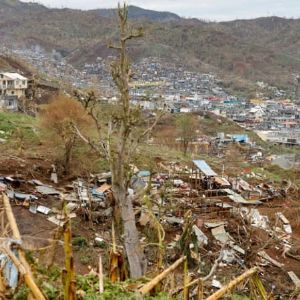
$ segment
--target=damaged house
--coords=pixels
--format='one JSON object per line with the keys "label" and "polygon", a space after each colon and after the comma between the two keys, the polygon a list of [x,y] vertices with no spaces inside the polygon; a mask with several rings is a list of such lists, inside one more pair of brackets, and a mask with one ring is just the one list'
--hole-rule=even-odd
{"label": "damaged house", "polygon": [[28,79],[25,77],[17,73],[10,73],[2,72],[4,73],[0,73],[0,108],[14,111],[18,110],[18,100],[23,97],[25,97],[25,92],[28,87]]}

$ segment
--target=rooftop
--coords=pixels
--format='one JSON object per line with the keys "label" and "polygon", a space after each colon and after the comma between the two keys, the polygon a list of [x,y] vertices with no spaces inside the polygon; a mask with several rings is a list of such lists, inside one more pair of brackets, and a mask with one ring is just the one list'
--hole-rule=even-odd
{"label": "rooftop", "polygon": [[0,75],[2,75],[8,77],[12,80],[18,80],[16,79],[23,80],[27,80],[27,78],[17,73],[13,73],[5,72],[1,73],[0,71]]}

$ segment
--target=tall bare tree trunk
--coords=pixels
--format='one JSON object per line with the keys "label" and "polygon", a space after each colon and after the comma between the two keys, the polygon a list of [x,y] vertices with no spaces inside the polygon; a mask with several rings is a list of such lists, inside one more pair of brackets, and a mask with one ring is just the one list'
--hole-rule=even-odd
{"label": "tall bare tree trunk", "polygon": [[119,17],[120,39],[119,46],[113,47],[119,51],[119,57],[112,66],[112,77],[120,93],[119,104],[121,108],[121,112],[116,120],[118,124],[116,131],[118,139],[115,143],[109,143],[110,164],[112,175],[112,187],[116,201],[121,211],[121,216],[123,224],[124,236],[124,244],[130,269],[130,277],[137,278],[142,276],[144,272],[143,263],[143,253],[140,244],[138,231],[136,226],[132,200],[128,197],[127,193],[130,176],[129,166],[131,158],[129,154],[129,150],[131,141],[131,135],[135,121],[130,107],[129,84],[131,73],[129,59],[126,52],[126,42],[131,39],[141,36],[142,32],[134,33],[129,31],[127,22],[128,18],[128,7],[124,4],[123,8],[119,7],[118,13]]}
{"label": "tall bare tree trunk", "polygon": [[144,258],[139,239],[139,233],[136,226],[135,217],[132,200],[128,195],[128,188],[131,174],[130,165],[137,146],[140,142],[141,138],[147,135],[155,125],[157,121],[141,135],[136,137],[134,135],[134,131],[138,126],[140,118],[138,109],[133,109],[130,102],[129,85],[131,74],[129,58],[127,54],[127,47],[126,43],[130,40],[140,37],[143,33],[141,27],[137,31],[132,29],[128,25],[128,10],[126,4],[122,8],[119,4],[118,14],[119,18],[119,40],[117,44],[109,46],[119,52],[118,58],[111,64],[111,75],[119,93],[118,101],[117,105],[118,111],[111,114],[108,123],[108,132],[107,136],[103,138],[101,123],[99,117],[95,109],[96,102],[93,94],[87,95],[84,106],[95,121],[96,127],[100,137],[100,143],[94,143],[84,137],[76,127],[77,134],[87,143],[106,157],[109,162],[112,175],[112,188],[117,205],[120,210],[124,236],[124,245],[130,269],[130,277],[135,278],[141,277],[144,273]]}
{"label": "tall bare tree trunk", "polygon": [[121,212],[121,217],[123,222],[124,244],[128,261],[129,262],[131,277],[133,278],[137,278],[142,276],[144,272],[144,263],[142,250],[140,246],[139,235],[136,225],[134,212],[131,199],[127,197],[127,191],[124,187],[114,183],[112,188],[116,199],[118,200],[118,204],[120,208]]}

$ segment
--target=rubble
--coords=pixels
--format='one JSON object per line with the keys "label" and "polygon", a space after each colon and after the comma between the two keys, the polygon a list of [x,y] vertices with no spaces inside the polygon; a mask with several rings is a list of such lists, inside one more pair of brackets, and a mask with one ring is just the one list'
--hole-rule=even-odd
{"label": "rubble", "polygon": [[267,229],[269,221],[267,216],[263,216],[259,213],[258,209],[251,209],[249,213],[245,216],[249,219],[252,226],[264,229]]}
{"label": "rubble", "polygon": [[230,249],[225,249],[223,250],[222,251],[222,262],[227,263],[225,264],[230,264],[234,262],[236,259],[235,253],[234,250]]}
{"label": "rubble", "polygon": [[215,239],[223,244],[225,244],[231,239],[232,239],[228,233],[226,231],[224,227],[224,225],[220,225],[222,226],[215,227],[211,229],[211,232]]}
{"label": "rubble", "polygon": [[60,195],[61,193],[57,190],[52,187],[43,185],[38,185],[36,188],[37,192],[43,195]]}
{"label": "rubble", "polygon": [[180,218],[174,217],[170,217],[167,216],[163,218],[167,221],[166,222],[172,225],[182,225],[184,222],[184,220]]}
{"label": "rubble", "polygon": [[[266,198],[270,190],[273,194],[279,189],[270,183],[254,177],[233,180],[225,174],[219,175],[206,163],[201,162],[197,173],[188,166],[181,166],[161,168],[166,172],[166,168],[171,170],[167,173],[151,172],[143,172],[136,170],[128,188],[128,196],[132,197],[135,208],[136,221],[141,231],[141,239],[145,247],[150,266],[156,262],[149,244],[153,244],[147,234],[150,228],[156,233],[155,221],[160,225],[166,238],[161,242],[164,247],[164,256],[166,260],[172,259],[182,252],[178,252],[178,247],[182,246],[182,235],[187,226],[185,216],[186,211],[191,210],[190,231],[188,231],[187,248],[190,252],[189,261],[191,271],[194,277],[199,271],[204,272],[211,267],[218,253],[220,257],[214,271],[217,277],[213,279],[215,288],[221,288],[223,284],[217,279],[229,276],[233,277],[237,275],[238,266],[245,269],[254,266],[258,266],[265,270],[275,270],[287,278],[288,272],[295,272],[290,277],[294,279],[298,276],[297,269],[291,268],[288,262],[296,249],[293,238],[292,221],[287,213],[281,209],[285,200],[278,200],[271,198],[266,202],[260,199]],[[111,174],[91,175],[89,179],[80,178],[54,188],[48,184],[47,178],[26,180],[20,176],[16,177],[12,176],[3,177],[0,183],[6,191],[12,202],[20,205],[20,209],[29,210],[33,217],[42,219],[61,228],[66,220],[61,207],[63,200],[69,218],[75,218],[80,222],[92,221],[94,225],[107,228],[111,222],[114,211],[114,202],[111,181]],[[102,233],[92,237],[88,244],[98,250],[105,247],[110,243],[108,237]],[[263,276],[264,281],[272,282],[271,272],[266,272]],[[144,204],[145,199],[151,204],[151,208]],[[140,196],[149,193],[144,198]],[[201,175],[199,171],[207,173]],[[146,186],[151,188],[146,190]]]}
{"label": "rubble", "polygon": [[198,245],[199,247],[204,244],[205,245],[209,244],[208,243],[208,239],[206,235],[195,225],[193,225],[193,228],[192,226],[194,232],[196,236],[198,241]]}

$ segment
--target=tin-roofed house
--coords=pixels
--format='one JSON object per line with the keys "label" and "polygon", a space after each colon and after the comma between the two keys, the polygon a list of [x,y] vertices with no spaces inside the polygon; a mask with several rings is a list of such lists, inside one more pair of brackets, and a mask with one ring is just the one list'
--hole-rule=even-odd
{"label": "tin-roofed house", "polygon": [[28,88],[28,79],[25,77],[17,73],[0,72],[0,108],[8,110],[12,110],[14,111],[18,110],[18,103],[20,99],[20,98],[25,97],[25,93],[27,88]]}

